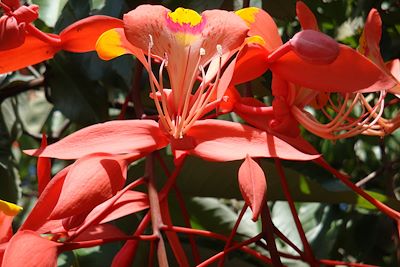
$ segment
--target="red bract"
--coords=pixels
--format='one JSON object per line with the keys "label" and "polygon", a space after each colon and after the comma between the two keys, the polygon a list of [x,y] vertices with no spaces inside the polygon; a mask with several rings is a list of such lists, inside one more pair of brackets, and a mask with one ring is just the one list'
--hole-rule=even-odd
{"label": "red bract", "polygon": [[254,160],[247,156],[240,168],[238,172],[238,178],[240,190],[244,199],[246,203],[251,209],[253,213],[252,221],[256,221],[258,218],[262,208],[265,203],[266,194],[267,188],[266,178],[262,169]]}
{"label": "red bract", "polygon": [[52,267],[56,266],[58,253],[58,247],[62,244],[54,242],[40,236],[36,233],[32,231],[26,230],[16,233],[11,239],[5,251],[2,263],[2,266],[7,267],[18,267],[22,266],[43,267]]}
{"label": "red bract", "polygon": [[7,242],[12,236],[12,222],[14,218],[22,209],[22,208],[14,204],[1,200],[0,201],[0,244]]}
{"label": "red bract", "polygon": [[0,20],[0,73],[4,73],[17,70],[52,58],[54,54],[61,50],[80,53],[94,50],[97,39],[103,32],[111,28],[122,26],[122,21],[111,17],[98,15],[86,18],[76,22],[65,29],[58,35],[45,33],[40,31],[30,23],[38,17],[38,7],[35,5],[18,7],[15,11],[11,11],[8,7],[2,4],[3,9],[6,9],[6,14]]}

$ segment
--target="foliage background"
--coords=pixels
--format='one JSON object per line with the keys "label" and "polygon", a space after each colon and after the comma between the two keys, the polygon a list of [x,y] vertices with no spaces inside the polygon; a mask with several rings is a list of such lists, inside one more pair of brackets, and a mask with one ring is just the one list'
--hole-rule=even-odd
{"label": "foliage background", "polygon": [[[60,52],[52,60],[18,72],[0,76],[0,198],[24,206],[24,211],[16,223],[16,228],[36,200],[36,160],[21,153],[21,149],[39,147],[41,132],[46,132],[51,143],[84,126],[117,118],[125,99],[129,95],[133,80],[139,80],[143,105],[147,114],[154,114],[154,107],[148,96],[148,82],[146,74],[129,55],[109,62],[100,61],[95,53],[79,54]],[[399,242],[393,222],[339,182],[328,173],[309,163],[287,162],[285,166],[291,189],[306,233],[317,257],[362,262],[384,266],[399,266],[400,253]],[[400,210],[400,132],[396,131],[390,136],[383,138],[360,136],[334,142],[316,137],[306,132],[302,132],[334,167],[351,175],[356,182],[368,177],[368,181],[363,186],[378,198]],[[237,171],[241,162],[221,163],[212,163],[190,158],[178,180],[178,184],[183,193],[191,215],[191,222],[196,228],[209,230],[228,235],[243,204],[237,182]],[[400,58],[400,1],[344,0],[325,0],[321,1],[305,1],[317,17],[321,30],[341,42],[356,48],[366,16],[371,8],[377,8],[381,15],[383,23],[381,50],[385,60]],[[147,1],[129,0],[31,0],[40,6],[40,19],[34,23],[43,31],[58,33],[73,22],[93,14],[103,14],[116,17]],[[273,220],[277,227],[301,248],[301,243],[282,193],[276,171],[272,163],[263,159],[261,163],[268,180],[268,204],[272,211]],[[59,266],[108,266],[113,256],[122,244],[116,243],[105,246],[79,250],[61,255],[59,259]],[[250,1],[250,5],[261,7],[270,13],[279,25],[283,40],[287,40],[301,29],[295,18],[295,0],[269,1]],[[172,9],[181,6],[199,11],[215,8],[234,10],[242,7],[244,1],[234,0],[197,1],[193,0],[183,1],[170,0],[158,2]],[[252,92],[259,100],[270,101],[270,74],[266,74],[251,84]],[[239,228],[240,237],[250,237],[259,232],[260,224],[251,222],[249,213]],[[238,252],[231,255],[226,266],[258,266],[258,263]],[[223,248],[223,244],[199,238],[202,255],[212,254]],[[131,232],[139,220],[140,214],[119,220],[117,224],[127,232]],[[170,197],[171,211],[177,225],[183,224],[176,198]],[[143,164],[139,162],[130,168],[130,177],[139,177],[143,172]],[[144,266],[146,261],[146,247],[142,247],[143,254],[135,260],[135,266]],[[67,162],[54,161],[53,172],[60,170]],[[135,119],[134,106],[128,106],[126,116]],[[162,154],[172,166],[172,161],[168,151]],[[282,242],[280,250],[291,252]],[[157,177],[161,180],[166,178],[160,172]],[[240,120],[233,113],[229,119]],[[285,262],[289,265],[301,266],[297,263]],[[387,113],[394,113],[396,109],[388,109]],[[183,242],[188,246],[188,241],[183,238]]]}

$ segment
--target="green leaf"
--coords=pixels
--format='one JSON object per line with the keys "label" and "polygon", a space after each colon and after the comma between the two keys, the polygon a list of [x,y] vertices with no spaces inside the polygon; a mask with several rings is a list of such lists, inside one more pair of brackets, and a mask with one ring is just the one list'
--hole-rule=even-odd
{"label": "green leaf", "polygon": [[68,0],[32,0],[33,5],[34,4],[39,5],[40,9],[39,10],[39,15],[40,19],[44,21],[46,25],[50,27],[54,27],[59,16],[60,16],[61,12],[67,1]]}
{"label": "green leaf", "polygon": [[51,88],[51,99],[56,109],[60,110],[65,116],[74,122],[86,125],[106,120],[108,117],[108,99],[106,89],[100,86],[97,82],[89,80],[82,72],[77,62],[72,62],[70,58],[59,54],[49,63],[48,82]]}

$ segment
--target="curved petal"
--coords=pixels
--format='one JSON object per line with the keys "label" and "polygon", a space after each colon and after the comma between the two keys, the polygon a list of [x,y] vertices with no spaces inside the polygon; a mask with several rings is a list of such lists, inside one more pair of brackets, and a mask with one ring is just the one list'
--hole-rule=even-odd
{"label": "curved petal", "polygon": [[96,42],[100,35],[106,31],[110,29],[119,27],[123,27],[123,21],[119,19],[107,16],[95,15],[78,21],[72,24],[63,30],[60,34],[63,49],[72,52],[79,52],[79,53],[92,51],[95,50]]}
{"label": "curved petal", "polygon": [[92,154],[77,160],[71,167],[64,181],[57,203],[54,208],[49,217],[51,220],[64,218],[83,213],[88,212],[101,203],[115,195],[123,186],[126,180],[127,162],[120,157],[104,154]]}
{"label": "curved petal", "polygon": [[219,120],[204,120],[197,121],[189,131],[187,135],[193,139],[194,143],[194,147],[188,150],[189,154],[195,155],[207,160],[216,161],[229,161],[243,159],[248,155],[251,157],[275,157],[290,160],[312,160],[319,157],[319,155],[312,155],[306,154],[296,149],[291,145],[272,135],[251,127],[237,123]]}
{"label": "curved petal", "polygon": [[22,266],[43,267],[52,267],[56,266],[57,260],[58,251],[58,247],[62,245],[61,243],[57,243],[41,237],[36,233],[32,231],[26,230],[24,231],[20,231],[13,236],[8,245],[5,251],[4,258],[3,256],[2,266],[7,267],[18,267]]}
{"label": "curved petal", "polygon": [[56,47],[42,41],[31,35],[27,34],[25,38],[25,42],[20,46],[16,48],[4,51],[0,51],[0,73],[5,73],[17,70],[49,59],[53,57],[55,53],[61,49],[61,47]]}
{"label": "curved petal", "polygon": [[12,230],[12,222],[14,218],[22,209],[22,207],[6,201],[0,200],[0,244],[6,242],[11,238],[13,233]]}
{"label": "curved petal", "polygon": [[307,29],[312,30],[319,31],[318,23],[313,13],[312,12],[305,3],[301,1],[297,1],[296,4],[296,13],[301,26],[303,30]]}
{"label": "curved petal", "polygon": [[20,46],[24,43],[25,39],[25,23],[19,23],[15,18],[11,16],[4,15],[0,17],[0,51],[2,51],[12,49]]}
{"label": "curved petal", "polygon": [[101,152],[113,154],[136,153],[140,154],[150,152],[165,147],[168,143],[168,139],[160,129],[157,122],[150,120],[126,120],[122,121],[112,121],[100,124],[93,125],[82,129],[43,149],[33,149],[24,151],[27,155],[64,159],[75,159],[80,158],[86,155]]}
{"label": "curved petal", "polygon": [[[44,189],[50,181],[51,177],[51,161],[49,158],[43,157],[38,157],[37,164],[37,174],[38,192],[39,196],[43,191]],[[44,133],[42,136],[41,147],[41,149],[44,149],[47,145],[47,141],[46,136]]]}
{"label": "curved petal", "polygon": [[251,209],[253,213],[252,220],[257,221],[262,208],[265,204],[265,200],[267,188],[266,178],[264,173],[262,169],[251,157],[247,156],[244,161],[241,165],[238,172],[238,178],[239,186],[242,196],[246,203]]}
{"label": "curved petal", "polygon": [[380,42],[382,31],[382,22],[379,13],[376,9],[371,9],[368,15],[363,32],[360,38],[360,44],[359,51],[364,55],[369,58],[378,65],[384,69],[385,69],[385,65],[380,52]]}
{"label": "curved petal", "polygon": [[100,58],[104,60],[109,60],[122,55],[127,54],[132,54],[136,56],[140,60],[142,64],[146,65],[147,63],[142,50],[133,46],[126,38],[123,28],[115,28],[107,31],[102,34],[98,39],[96,43],[96,50]]}
{"label": "curved petal", "polygon": [[343,93],[360,91],[365,92],[370,92],[392,88],[394,84],[393,78],[389,76],[370,60],[354,50],[344,45],[340,45],[340,51],[338,57],[331,64],[323,65],[318,65],[307,62],[298,57],[293,51],[289,52],[280,58],[270,66],[271,70],[286,80],[305,87],[325,92],[343,92]]}
{"label": "curved petal", "polygon": [[52,178],[40,196],[38,200],[26,219],[22,225],[21,224],[20,230],[32,230],[36,231],[49,221],[47,218],[51,213],[58,201],[63,185],[65,179],[68,173],[71,165],[65,168],[59,172]]}
{"label": "curved petal", "polygon": [[267,49],[263,46],[259,44],[255,43],[247,43],[239,52],[234,71],[233,77],[231,83],[233,85],[240,84],[245,82],[250,81],[262,75],[268,70],[269,64],[267,58],[269,53]]}
{"label": "curved petal", "polygon": [[272,18],[268,13],[261,9],[254,7],[249,7],[236,11],[237,16],[238,15],[246,22],[250,29],[248,33],[249,36],[260,35],[265,41],[265,46],[268,51],[274,50],[283,44],[280,36],[278,30],[277,26]]}

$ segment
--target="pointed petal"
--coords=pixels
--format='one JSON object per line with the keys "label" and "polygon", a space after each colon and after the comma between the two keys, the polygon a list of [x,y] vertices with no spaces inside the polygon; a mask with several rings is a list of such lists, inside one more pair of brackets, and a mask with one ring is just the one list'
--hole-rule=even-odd
{"label": "pointed petal", "polygon": [[66,177],[57,203],[49,217],[51,219],[59,219],[90,211],[99,204],[110,198],[118,192],[123,186],[126,179],[127,165],[126,161],[116,156],[105,154],[92,154],[77,160],[71,167]]}
{"label": "pointed petal", "polygon": [[282,45],[282,41],[278,31],[278,29],[273,19],[268,13],[261,9],[254,7],[249,7],[236,11],[237,16],[238,15],[246,22],[250,29],[248,33],[249,36],[260,35],[265,41],[265,48],[269,51],[273,50],[277,48]]}
{"label": "pointed petal", "polygon": [[127,54],[132,54],[136,56],[142,63],[142,64],[146,65],[147,63],[142,50],[134,46],[126,39],[125,34],[123,28],[115,28],[107,31],[102,34],[98,39],[96,45],[96,50],[100,58],[104,60],[109,60],[122,55]]}
{"label": "pointed petal", "polygon": [[125,120],[123,121],[112,121],[87,127],[80,130],[47,147],[43,150],[37,149],[25,150],[24,152],[29,155],[63,159],[74,159],[82,157],[89,154],[100,152],[113,154],[136,153],[140,154],[150,152],[165,147],[168,143],[168,139],[159,128],[158,123],[151,120]]}
{"label": "pointed petal", "polygon": [[110,29],[119,27],[123,27],[123,21],[119,19],[107,16],[96,15],[94,16],[88,17],[78,21],[72,24],[63,30],[60,34],[63,49],[72,52],[79,52],[79,53],[92,51],[95,50],[96,42],[100,35],[106,31]]}
{"label": "pointed petal", "polygon": [[37,202],[23,224],[21,225],[20,230],[31,230],[35,231],[39,229],[48,221],[47,217],[48,218],[58,201],[62,188],[65,179],[71,166],[71,165],[65,168],[56,174],[50,181],[40,196]]}
{"label": "pointed petal", "polygon": [[7,267],[18,267],[22,266],[41,267],[55,267],[57,262],[58,248],[61,244],[49,240],[41,237],[36,233],[32,231],[27,230],[23,231],[20,231],[13,236],[8,245],[3,258],[2,266]]}
{"label": "pointed petal", "polygon": [[252,221],[256,221],[258,218],[262,208],[265,203],[265,196],[267,188],[266,178],[262,169],[253,159],[247,155],[244,161],[240,167],[238,173],[238,178],[239,186],[242,196],[246,203],[251,209],[253,213]]}
{"label": "pointed petal", "polygon": [[300,1],[296,1],[296,13],[299,20],[301,26],[303,30],[308,29],[317,31],[319,30],[318,23],[314,15],[304,2]]}
{"label": "pointed petal", "polygon": [[2,243],[6,242],[11,238],[13,233],[12,230],[12,222],[14,218],[22,209],[22,207],[6,201],[0,200],[0,243]]}
{"label": "pointed petal", "polygon": [[360,38],[360,44],[359,51],[364,55],[369,58],[375,63],[382,68],[385,69],[385,65],[380,52],[380,41],[382,32],[381,27],[382,29],[382,22],[379,13],[376,9],[371,9],[371,11],[369,12],[363,32]]}
{"label": "pointed petal", "polygon": [[20,46],[24,43],[25,39],[25,23],[19,23],[15,18],[11,16],[4,15],[0,17],[0,51],[3,51],[15,48]]}
{"label": "pointed petal", "polygon": [[198,156],[210,161],[228,161],[244,159],[248,155],[251,157],[275,157],[290,160],[311,160],[320,156],[316,155],[309,155],[301,152],[280,139],[257,129],[237,123],[219,120],[204,120],[197,121],[186,135],[194,140],[194,147],[188,151],[190,154]]}
{"label": "pointed petal", "polygon": [[149,207],[147,195],[143,193],[129,190],[123,189],[115,195],[94,208],[86,217],[78,229],[85,229],[91,226],[98,224],[106,223],[124,216],[140,211]]}
{"label": "pointed petal", "polygon": [[234,74],[232,79],[231,84],[235,85],[250,81],[261,76],[268,70],[269,64],[267,60],[267,57],[269,53],[267,49],[263,45],[259,43],[248,42],[241,50],[238,55],[235,67]]}
{"label": "pointed petal", "polygon": [[[344,45],[340,45],[340,51],[338,56],[335,61],[327,65],[318,65],[307,62],[299,58],[294,52],[290,52],[280,58],[270,66],[271,70],[286,80],[305,87],[324,92],[340,92],[344,93],[360,91],[365,92],[370,92],[379,90],[388,89],[394,86],[393,79],[384,72],[376,65],[371,61],[354,50]],[[359,77],[356,79],[353,77]]]}
{"label": "pointed petal", "polygon": [[115,239],[127,237],[127,235],[117,227],[113,225],[109,224],[103,224],[101,225],[97,225],[90,227],[77,237],[73,239],[74,242],[78,242],[94,240],[99,239]]}
{"label": "pointed petal", "polygon": [[0,51],[0,73],[5,73],[17,70],[43,61],[52,58],[57,51],[60,50],[60,47],[55,47],[36,38],[31,35],[27,34],[25,40],[24,44],[16,48],[4,51]]}
{"label": "pointed petal", "polygon": [[[37,164],[37,168],[38,188],[38,193],[40,197],[40,195],[49,182],[51,178],[51,161],[49,158],[43,157],[38,157]],[[42,136],[42,140],[40,149],[44,149],[47,145],[47,141],[46,136],[44,133]]]}

